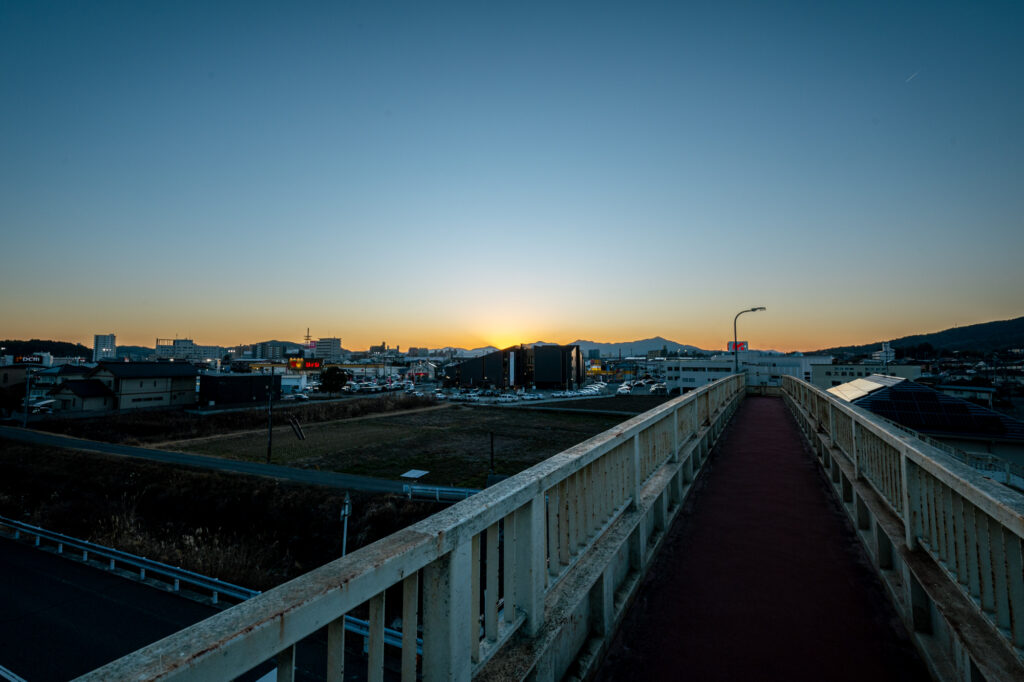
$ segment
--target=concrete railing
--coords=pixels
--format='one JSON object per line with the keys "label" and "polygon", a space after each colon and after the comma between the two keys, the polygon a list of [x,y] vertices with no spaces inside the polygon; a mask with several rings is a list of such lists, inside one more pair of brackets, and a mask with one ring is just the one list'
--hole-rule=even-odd
{"label": "concrete railing", "polygon": [[[276,657],[278,680],[293,680],[296,643],[326,628],[326,678],[340,681],[345,664],[344,617],[352,611],[369,614],[368,679],[381,680],[386,665],[401,670],[402,680],[536,679],[548,680],[590,673],[632,598],[651,556],[658,550],[697,473],[745,393],[742,375],[722,379],[627,421],[405,529],[86,675],[89,680],[147,679],[206,680],[232,679]],[[402,647],[385,649],[384,623],[401,618]],[[422,658],[413,642],[422,630]]]}
{"label": "concrete railing", "polygon": [[784,378],[786,400],[813,447],[915,641],[938,679],[963,680],[1024,680],[1024,497],[911,433],[796,378]]}

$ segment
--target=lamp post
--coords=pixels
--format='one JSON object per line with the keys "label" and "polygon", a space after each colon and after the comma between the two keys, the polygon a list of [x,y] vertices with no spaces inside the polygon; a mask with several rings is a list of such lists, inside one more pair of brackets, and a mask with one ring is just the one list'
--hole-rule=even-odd
{"label": "lamp post", "polygon": [[734,355],[734,370],[738,375],[738,348],[737,325],[737,321],[739,316],[745,313],[750,312],[764,311],[767,309],[763,306],[741,310],[734,318],[734,345],[733,349]]}
{"label": "lamp post", "polygon": [[343,533],[342,556],[345,556],[347,552],[347,533],[348,519],[351,513],[351,502],[349,492],[346,491],[342,509],[341,512],[341,517],[343,521]]}

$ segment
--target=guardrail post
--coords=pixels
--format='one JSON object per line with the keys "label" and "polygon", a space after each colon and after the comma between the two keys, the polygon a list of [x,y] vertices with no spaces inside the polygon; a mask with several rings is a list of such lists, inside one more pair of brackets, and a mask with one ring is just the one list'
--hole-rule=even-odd
{"label": "guardrail post", "polygon": [[469,614],[471,608],[469,591],[472,570],[470,564],[471,544],[468,538],[449,553],[426,565],[423,570],[424,583],[423,616],[423,678],[426,682],[445,681],[469,681],[471,674],[471,637],[475,635],[470,630]]}
{"label": "guardrail post", "polygon": [[515,512],[515,539],[514,604],[524,611],[526,633],[531,636],[536,635],[543,625],[543,597],[546,578],[545,497],[541,493]]}

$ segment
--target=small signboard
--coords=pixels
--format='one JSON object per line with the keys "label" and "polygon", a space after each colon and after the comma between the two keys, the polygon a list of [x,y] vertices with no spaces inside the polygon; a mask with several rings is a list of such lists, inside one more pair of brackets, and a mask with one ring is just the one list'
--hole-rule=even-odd
{"label": "small signboard", "polygon": [[728,342],[728,352],[748,351],[749,349],[747,341],[741,341],[737,342]]}
{"label": "small signboard", "polygon": [[412,469],[402,474],[401,477],[404,478],[416,480],[429,473],[428,471],[424,470]]}

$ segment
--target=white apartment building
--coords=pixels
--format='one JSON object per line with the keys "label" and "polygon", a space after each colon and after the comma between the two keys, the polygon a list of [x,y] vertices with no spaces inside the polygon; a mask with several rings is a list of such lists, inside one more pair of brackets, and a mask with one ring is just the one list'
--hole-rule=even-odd
{"label": "white apartment building", "polygon": [[321,338],[316,341],[314,353],[316,358],[322,359],[328,362],[340,362],[342,358],[341,338]]}
{"label": "white apartment building", "polygon": [[116,359],[116,334],[98,334],[94,336],[93,358],[91,359],[95,362],[107,359]]}
{"label": "white apartment building", "polygon": [[192,339],[161,339],[157,338],[155,346],[155,355],[157,359],[163,359],[180,360],[192,362],[205,362],[217,360],[223,357],[228,352],[225,348],[217,346],[206,346],[196,345]]}
{"label": "white apartment building", "polygon": [[[793,376],[807,381],[811,381],[812,367],[831,364],[832,356],[806,356],[799,354],[788,355],[758,351],[739,352],[739,370],[746,373],[747,386],[779,386],[784,375]],[[663,367],[668,392],[686,392],[734,373],[735,361],[733,354],[724,353],[707,358],[670,358],[665,361]]]}

